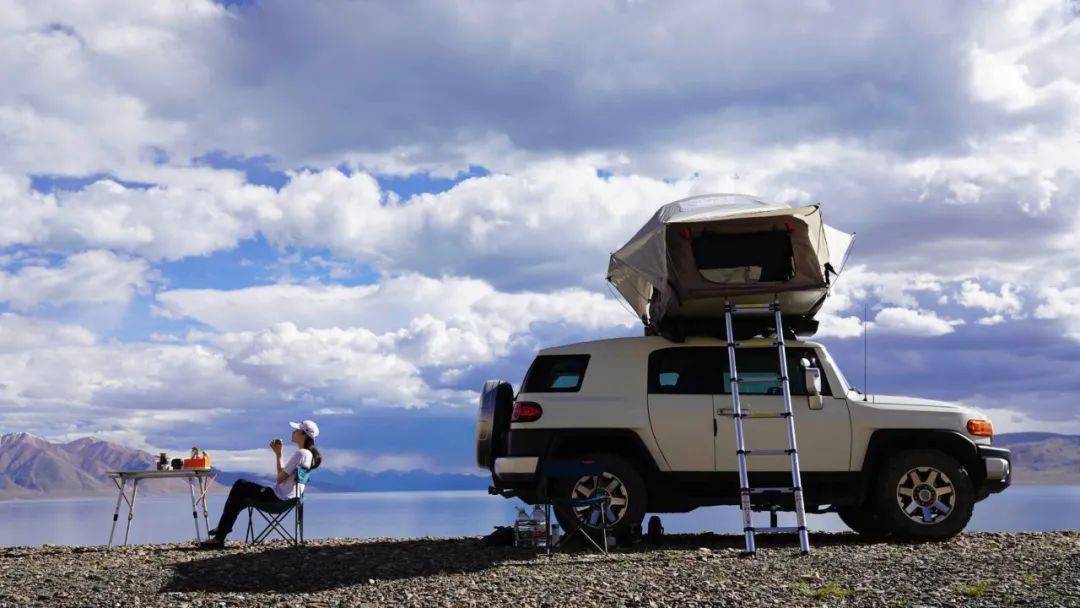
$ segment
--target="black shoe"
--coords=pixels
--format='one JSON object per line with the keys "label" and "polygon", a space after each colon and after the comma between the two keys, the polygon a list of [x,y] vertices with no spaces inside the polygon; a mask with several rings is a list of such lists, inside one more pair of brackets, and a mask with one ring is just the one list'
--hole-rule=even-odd
{"label": "black shoe", "polygon": [[200,549],[211,550],[219,550],[225,548],[225,543],[224,539],[211,538],[204,541],[200,542],[198,546]]}

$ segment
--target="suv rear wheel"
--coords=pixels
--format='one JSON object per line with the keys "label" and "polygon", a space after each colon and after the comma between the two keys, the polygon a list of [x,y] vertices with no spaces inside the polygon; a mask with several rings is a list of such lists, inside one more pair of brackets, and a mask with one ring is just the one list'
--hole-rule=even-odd
{"label": "suv rear wheel", "polygon": [[556,516],[564,531],[568,532],[582,525],[589,533],[599,533],[601,528],[606,528],[608,533],[621,540],[626,540],[633,529],[639,529],[644,517],[647,501],[644,481],[631,464],[619,456],[607,453],[584,456],[584,460],[594,460],[602,466],[603,474],[584,476],[578,479],[560,479],[553,489],[559,498],[589,498],[599,495],[611,497],[606,506],[585,506],[573,508],[568,505],[556,504],[555,509]]}
{"label": "suv rear wheel", "polygon": [[919,540],[944,540],[961,532],[970,520],[975,500],[973,484],[967,472],[956,459],[938,450],[922,449],[901,452],[889,459],[878,476],[874,499],[879,517],[887,523],[898,537]]}

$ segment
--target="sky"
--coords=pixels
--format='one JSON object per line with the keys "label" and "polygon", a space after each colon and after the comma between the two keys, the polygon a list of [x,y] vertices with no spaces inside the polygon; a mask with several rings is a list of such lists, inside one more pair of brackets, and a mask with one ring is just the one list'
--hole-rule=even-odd
{"label": "sky", "polygon": [[793,205],[820,203],[828,223],[858,235],[851,257],[824,310],[819,335],[856,386],[862,386],[862,315],[870,316],[870,391],[964,402],[992,415],[997,431],[1039,430],[1080,433],[1080,57],[1080,2],[1057,0],[970,3],[760,2],[394,2],[0,1],[0,432],[27,431],[56,441],[91,435],[156,452],[202,446],[226,469],[265,469],[267,440],[287,434],[287,420],[313,418],[320,424],[328,468],[473,473],[473,437],[478,388],[492,377],[519,383],[536,349],[575,341],[640,334],[641,326],[603,280],[609,256],[663,203],[698,194],[735,191]]}

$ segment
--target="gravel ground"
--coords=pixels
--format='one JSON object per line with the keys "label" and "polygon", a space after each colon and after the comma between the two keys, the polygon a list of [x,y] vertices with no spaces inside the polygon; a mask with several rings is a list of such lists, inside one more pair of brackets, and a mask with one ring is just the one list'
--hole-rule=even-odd
{"label": "gravel ground", "polygon": [[1058,606],[1080,607],[1080,532],[1006,534],[964,534],[946,543],[922,544],[867,543],[850,534],[812,534],[813,553],[800,557],[789,539],[768,539],[756,558],[739,557],[741,537],[714,535],[672,535],[659,547],[625,547],[606,557],[584,551],[560,554],[552,558],[521,550],[482,547],[476,538],[436,539],[318,540],[298,549],[283,544],[205,552],[186,545],[141,546],[112,549],[54,547],[0,549],[0,606],[615,606]]}

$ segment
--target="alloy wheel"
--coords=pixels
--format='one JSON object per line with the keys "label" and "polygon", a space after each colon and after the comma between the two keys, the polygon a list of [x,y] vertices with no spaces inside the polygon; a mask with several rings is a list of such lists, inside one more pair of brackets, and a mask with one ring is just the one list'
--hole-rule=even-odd
{"label": "alloy wheel", "polygon": [[931,525],[940,523],[952,513],[956,499],[956,489],[947,475],[933,467],[914,467],[901,477],[896,489],[896,499],[900,508],[909,519],[922,525]]}
{"label": "alloy wheel", "polygon": [[629,506],[629,499],[626,486],[621,479],[610,473],[605,472],[601,475],[593,475],[580,478],[573,487],[571,493],[571,499],[592,498],[598,496],[605,496],[607,500],[598,504],[574,507],[575,515],[584,525],[595,528],[605,527],[611,528],[624,518]]}

